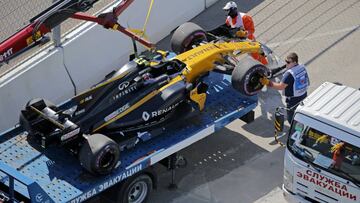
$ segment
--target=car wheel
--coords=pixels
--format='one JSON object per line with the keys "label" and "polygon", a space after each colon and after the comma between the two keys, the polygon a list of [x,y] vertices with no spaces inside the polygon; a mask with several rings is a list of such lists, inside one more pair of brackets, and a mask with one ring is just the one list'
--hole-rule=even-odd
{"label": "car wheel", "polygon": [[146,174],[140,174],[140,175],[133,177],[121,184],[119,188],[117,202],[122,203],[143,203],[147,201],[150,194],[153,188],[153,182],[150,176]]}
{"label": "car wheel", "polygon": [[187,22],[179,26],[175,31],[172,36],[171,41],[170,40],[172,50],[177,53],[182,53],[191,49],[192,49],[193,45],[196,45],[200,43],[200,42],[207,41],[206,34],[204,30],[199,26],[196,24],[191,22]]}
{"label": "car wheel", "polygon": [[243,94],[248,96],[252,96],[258,93],[263,87],[263,86],[260,82],[260,78],[267,75],[267,67],[257,61],[250,56],[245,56],[247,57],[242,58],[236,65],[232,73],[232,86],[238,91]]}
{"label": "car wheel", "polygon": [[100,134],[94,134],[87,137],[81,147],[79,154],[79,160],[81,165],[87,170],[91,173],[96,174],[102,175],[109,174],[114,169],[117,164],[120,155],[120,151],[117,143],[108,137],[104,135]]}

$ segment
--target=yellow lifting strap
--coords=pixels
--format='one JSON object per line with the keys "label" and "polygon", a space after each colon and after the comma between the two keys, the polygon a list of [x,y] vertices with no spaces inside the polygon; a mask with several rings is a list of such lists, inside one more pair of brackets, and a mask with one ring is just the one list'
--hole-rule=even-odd
{"label": "yellow lifting strap", "polygon": [[154,1],[155,0],[151,0],[148,11],[146,17],[142,30],[138,29],[128,29],[132,32],[141,37],[146,39],[147,40],[148,40],[148,36],[146,34],[146,28],[150,15]]}
{"label": "yellow lifting strap", "polygon": [[145,34],[146,30],[147,22],[148,24],[148,19],[149,19],[152,8],[154,1],[155,0],[151,0],[147,15],[145,21],[143,28],[143,33]]}

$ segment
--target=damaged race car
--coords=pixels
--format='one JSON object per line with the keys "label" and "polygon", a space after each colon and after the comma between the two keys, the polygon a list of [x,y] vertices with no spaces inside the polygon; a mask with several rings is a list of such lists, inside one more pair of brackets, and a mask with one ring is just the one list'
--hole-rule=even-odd
{"label": "damaged race car", "polygon": [[[186,22],[178,27],[175,31],[172,37],[171,42],[171,47],[174,52],[178,53],[182,53],[191,49],[199,45],[207,43],[211,43],[216,44],[226,42],[238,42],[247,41],[247,31],[241,28],[231,28],[225,24],[219,26],[212,30],[206,31],[198,25],[194,23],[190,22]],[[260,43],[261,49],[259,52],[253,52],[248,54],[258,61],[264,65],[268,68],[268,76],[270,76],[270,70],[273,69],[280,67],[278,66],[284,67],[278,71],[280,71],[285,67],[284,62],[280,60],[277,56],[273,54],[272,50],[264,44]],[[234,69],[236,65],[242,58],[248,55],[241,55],[240,57],[238,56],[236,61],[235,59],[230,57],[225,57],[225,62],[219,65],[214,68],[215,71],[225,72],[230,75]]]}
{"label": "damaged race car", "polygon": [[[148,140],[166,130],[166,124],[181,116],[186,116],[187,112],[194,111],[202,111],[205,107],[208,86],[204,81],[210,71],[218,71],[228,74],[232,74],[232,84],[235,89],[247,96],[255,95],[263,87],[258,80],[268,74],[268,68],[247,54],[254,53],[264,54],[264,47],[258,42],[239,40],[228,41],[217,38],[209,41],[206,33],[200,27],[190,23],[191,26],[180,26],[173,35],[171,42],[174,51],[178,53],[163,51],[151,51],[147,54],[132,60],[116,71],[108,75],[104,80],[87,91],[72,98],[61,105],[57,106],[44,99],[31,99],[20,113],[20,125],[28,132],[29,137],[44,148],[54,145],[64,147],[79,158],[80,163],[85,169],[94,174],[109,174],[118,164],[121,151],[134,146],[139,142]],[[238,56],[244,56],[239,61]]]}

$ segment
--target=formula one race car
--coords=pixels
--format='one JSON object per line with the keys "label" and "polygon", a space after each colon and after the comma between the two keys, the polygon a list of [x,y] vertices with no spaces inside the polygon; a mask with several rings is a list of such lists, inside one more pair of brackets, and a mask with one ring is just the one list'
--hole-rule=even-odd
{"label": "formula one race car", "polygon": [[[219,26],[212,30],[206,31],[202,28],[196,24],[191,22],[186,22],[180,26],[176,29],[171,40],[171,47],[174,52],[178,53],[182,53],[191,49],[199,45],[207,43],[212,43],[214,44],[226,42],[241,42],[247,40],[247,31],[243,30],[244,29],[231,28],[225,24]],[[280,60],[277,56],[273,54],[272,50],[264,44],[260,43],[261,48],[259,53],[252,53],[251,55],[255,58],[262,63],[268,67],[268,75],[271,74],[270,70],[273,69],[278,68],[281,64]],[[215,71],[219,71],[224,72],[231,74],[238,61],[230,60],[234,58],[225,57],[224,59],[230,59],[219,65],[215,66]],[[243,58],[247,55],[242,55]],[[255,55],[258,57],[254,57]]]}
{"label": "formula one race car", "polygon": [[[174,52],[158,51],[151,51],[146,55],[135,58],[116,71],[110,74],[101,82],[86,92],[72,98],[60,106],[56,106],[45,99],[33,99],[27,103],[20,116],[20,124],[36,142],[45,148],[51,145],[63,146],[79,157],[81,165],[90,172],[96,174],[109,174],[118,164],[120,151],[133,146],[140,141],[145,141],[163,132],[166,123],[172,122],[175,117],[186,116],[187,112],[196,110],[200,111],[205,108],[207,85],[203,79],[213,70],[221,71],[222,67],[231,67],[231,71],[223,71],[232,75],[232,84],[234,88],[243,94],[249,96],[254,95],[263,87],[258,80],[267,74],[267,67],[250,57],[246,53],[263,53],[262,45],[258,42],[244,41],[224,41],[204,42],[204,32],[198,29],[191,29],[187,26],[180,26],[175,32],[171,43],[175,51],[181,50],[178,56]],[[245,56],[240,61],[236,58],[241,55]],[[191,45],[191,49],[186,48]]]}

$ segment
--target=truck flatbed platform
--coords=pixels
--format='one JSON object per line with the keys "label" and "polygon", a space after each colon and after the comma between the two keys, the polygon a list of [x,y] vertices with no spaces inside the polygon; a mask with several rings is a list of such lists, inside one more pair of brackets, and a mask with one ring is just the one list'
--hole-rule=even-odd
{"label": "truck flatbed platform", "polygon": [[32,202],[82,202],[104,191],[108,188],[155,163],[188,146],[222,128],[234,120],[243,116],[252,111],[257,105],[257,97],[245,97],[232,88],[229,76],[218,73],[210,73],[206,80],[209,86],[207,99],[204,111],[195,113],[186,119],[186,122],[177,122],[175,126],[163,134],[145,142],[137,144],[134,148],[121,152],[120,157],[121,165],[113,171],[110,175],[102,176],[95,176],[84,170],[80,165],[78,160],[67,151],[58,147],[52,147],[45,149],[32,143],[27,134],[18,127],[13,128],[0,136],[0,177],[1,185],[0,190],[4,191],[4,194],[12,193],[11,189],[13,184],[15,193],[19,193]]}

